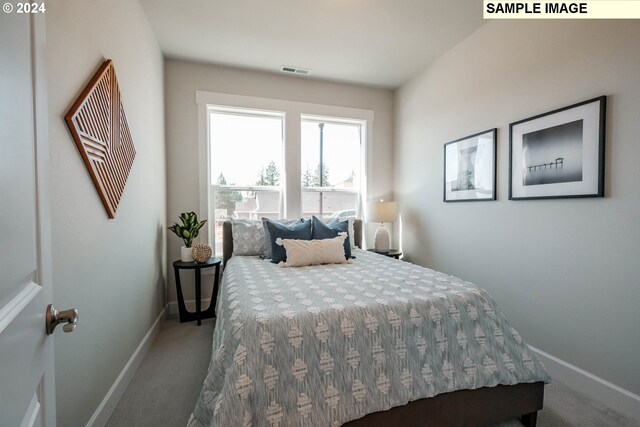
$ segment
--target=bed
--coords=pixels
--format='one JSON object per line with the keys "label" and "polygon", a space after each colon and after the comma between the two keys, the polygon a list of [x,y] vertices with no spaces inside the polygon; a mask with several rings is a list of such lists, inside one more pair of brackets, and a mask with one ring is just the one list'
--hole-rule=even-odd
{"label": "bed", "polygon": [[[188,426],[273,426],[482,426],[519,417],[524,426],[535,426],[537,410],[542,409],[544,386],[550,379],[543,366],[497,308],[489,295],[475,285],[442,273],[359,249],[354,250],[355,259],[348,264],[290,268],[282,268],[258,257],[232,257],[231,225],[225,222],[223,230],[225,268],[220,292],[210,367]],[[361,221],[355,220],[355,245],[361,247]]]}

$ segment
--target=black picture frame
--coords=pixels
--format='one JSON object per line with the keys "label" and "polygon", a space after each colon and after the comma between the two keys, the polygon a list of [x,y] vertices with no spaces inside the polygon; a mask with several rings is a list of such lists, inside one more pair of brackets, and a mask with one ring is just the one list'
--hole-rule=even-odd
{"label": "black picture frame", "polygon": [[509,127],[509,200],[515,200],[575,198],[604,197],[606,120],[606,95],[591,99],[511,123]]}
{"label": "black picture frame", "polygon": [[[443,202],[486,201],[493,201],[497,200],[496,191],[497,136],[497,127],[458,139],[444,144],[443,200]],[[478,151],[482,152],[478,159]],[[479,146],[483,150],[478,150]]]}

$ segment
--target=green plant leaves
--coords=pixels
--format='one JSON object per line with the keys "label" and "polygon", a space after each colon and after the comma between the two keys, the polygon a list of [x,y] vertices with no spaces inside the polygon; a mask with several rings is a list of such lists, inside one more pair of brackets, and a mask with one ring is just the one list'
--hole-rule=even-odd
{"label": "green plant leaves", "polygon": [[208,220],[205,220],[198,222],[198,218],[196,212],[182,212],[179,217],[182,225],[175,223],[171,226],[167,228],[175,233],[180,238],[181,238],[187,247],[191,247],[193,241],[198,235],[200,230]]}

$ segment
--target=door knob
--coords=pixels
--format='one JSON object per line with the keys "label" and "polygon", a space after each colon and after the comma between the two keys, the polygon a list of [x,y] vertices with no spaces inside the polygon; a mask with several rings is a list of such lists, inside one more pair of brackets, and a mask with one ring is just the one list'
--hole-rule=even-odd
{"label": "door knob", "polygon": [[46,311],[46,331],[48,335],[53,333],[57,325],[61,323],[67,323],[63,326],[63,330],[65,333],[69,333],[76,329],[78,318],[78,312],[75,308],[67,310],[61,311],[56,310],[52,304],[49,304]]}

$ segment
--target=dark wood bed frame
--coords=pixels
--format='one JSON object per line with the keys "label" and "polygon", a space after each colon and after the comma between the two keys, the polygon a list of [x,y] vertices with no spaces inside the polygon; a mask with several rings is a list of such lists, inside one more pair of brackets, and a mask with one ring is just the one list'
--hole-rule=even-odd
{"label": "dark wood bed frame", "polygon": [[[471,427],[484,426],[518,418],[525,427],[536,427],[537,411],[543,408],[544,382],[510,385],[499,385],[495,387],[486,387],[473,390],[460,390],[414,401],[402,406],[392,408],[386,411],[376,412],[346,423],[344,427],[368,427],[372,426],[407,427],[439,426],[456,427]],[[232,228],[230,221],[224,221],[223,226],[223,263],[226,264],[233,252]],[[362,220],[356,219],[354,223],[354,244],[362,249]]]}

